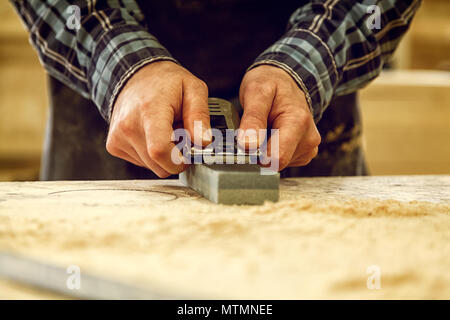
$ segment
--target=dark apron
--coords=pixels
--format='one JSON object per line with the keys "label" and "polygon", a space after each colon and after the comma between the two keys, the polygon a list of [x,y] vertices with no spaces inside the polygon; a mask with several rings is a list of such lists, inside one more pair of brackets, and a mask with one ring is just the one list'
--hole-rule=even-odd
{"label": "dark apron", "polygon": [[[281,37],[285,30],[289,16],[302,1],[225,0],[193,1],[180,0],[164,1],[148,1],[141,0],[140,5],[146,17],[149,29],[182,65],[208,84],[210,96],[228,99],[237,105],[240,82],[247,68],[261,52]],[[158,177],[150,171],[136,166],[108,154],[105,148],[108,125],[100,115],[96,106],[60,82],[49,77],[50,107],[41,174],[41,180],[108,179],[151,179]],[[356,94],[335,97],[325,112],[318,125],[322,138],[318,156],[307,166],[282,170],[282,176],[332,176],[363,175],[367,173],[361,145],[361,123]]]}

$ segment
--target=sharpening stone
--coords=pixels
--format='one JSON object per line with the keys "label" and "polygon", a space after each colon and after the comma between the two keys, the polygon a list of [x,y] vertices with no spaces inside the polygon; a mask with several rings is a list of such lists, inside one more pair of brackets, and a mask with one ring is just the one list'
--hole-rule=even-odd
{"label": "sharpening stone", "polygon": [[261,174],[261,166],[254,164],[214,164],[210,165],[204,164],[195,164],[190,166],[183,172],[179,176],[181,182],[185,185],[193,189],[201,194],[206,198],[216,203],[231,205],[236,204],[247,204],[251,205],[262,204],[267,201],[277,202],[279,198],[279,185],[280,177],[279,173]]}

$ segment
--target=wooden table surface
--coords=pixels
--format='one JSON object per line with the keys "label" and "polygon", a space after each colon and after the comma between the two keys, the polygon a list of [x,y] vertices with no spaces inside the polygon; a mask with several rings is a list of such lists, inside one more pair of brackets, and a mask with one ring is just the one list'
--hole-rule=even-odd
{"label": "wooden table surface", "polygon": [[[131,284],[158,284],[177,293],[184,291],[201,297],[266,298],[450,298],[449,257],[449,234],[450,175],[433,176],[385,176],[363,177],[297,178],[281,179],[279,203],[260,206],[225,206],[211,203],[175,180],[16,182],[0,183],[0,251],[23,255],[66,268],[70,264],[80,265],[83,270]],[[33,292],[0,279],[0,298],[38,298],[55,297],[39,291]],[[369,291],[366,287],[366,268],[372,265],[382,266],[384,290]],[[340,210],[338,201],[356,198],[355,209]]]}
{"label": "wooden table surface", "polygon": [[[177,180],[120,180],[116,181],[65,181],[43,182],[6,182],[0,183],[0,210],[12,210],[16,207],[22,208],[27,206],[42,205],[48,206],[50,211],[53,206],[61,203],[84,206],[98,206],[116,204],[125,206],[132,201],[134,206],[151,202],[162,202],[184,200],[208,202],[195,192],[185,187]],[[293,178],[282,179],[280,186],[280,200],[287,199],[290,194],[301,194],[318,200],[333,199],[338,199],[342,197],[365,198],[371,198],[383,200],[413,201],[444,202],[450,202],[450,175],[427,175],[425,176],[380,176],[356,177]]]}

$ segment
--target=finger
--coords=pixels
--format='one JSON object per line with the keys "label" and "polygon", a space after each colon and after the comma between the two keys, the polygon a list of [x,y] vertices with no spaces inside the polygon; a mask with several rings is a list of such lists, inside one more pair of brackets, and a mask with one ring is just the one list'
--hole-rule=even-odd
{"label": "finger", "polygon": [[[165,171],[172,174],[176,174],[182,171],[184,167],[181,153],[178,151],[177,155],[178,159],[172,159],[172,149],[176,148],[175,144],[171,141],[173,129],[174,110],[170,106],[153,105],[148,107],[144,116],[142,128],[144,129],[143,135],[144,139],[133,145],[142,160],[149,162],[150,167],[156,164]],[[156,173],[160,176],[158,169]]]}
{"label": "finger", "polygon": [[[241,93],[240,100],[242,106],[244,110],[240,125],[241,132],[238,137],[238,141],[241,146],[247,148],[254,145],[259,146],[263,142],[258,139],[258,134],[259,130],[267,128],[267,119],[273,103],[276,91],[275,85],[254,82],[246,86]],[[255,130],[257,135],[251,133],[253,131],[245,132],[250,129]]]}
{"label": "finger", "polygon": [[292,158],[292,161],[296,161],[301,158],[305,158],[311,154],[315,157],[318,151],[318,147],[321,141],[321,138],[316,126],[310,123],[308,132],[303,136],[296,149]]}
{"label": "finger", "polygon": [[[183,103],[182,110],[184,127],[187,129],[195,144],[199,145],[206,146],[212,142],[212,138],[208,104],[208,89],[205,83],[201,81],[187,81],[183,83]],[[196,123],[202,127],[195,129]]]}
{"label": "finger", "polygon": [[165,170],[149,157],[146,147],[141,145],[142,146],[138,147],[133,151],[141,158],[141,161],[146,165],[144,166],[154,172],[157,176],[161,178],[165,178],[171,175],[171,173]]}
{"label": "finger", "polygon": [[112,156],[120,158],[141,167],[145,167],[145,164],[141,161],[139,156],[128,153],[130,152],[125,151],[128,144],[121,140],[118,135],[113,136],[109,135],[108,136],[107,142],[106,144],[106,148],[107,150]]}
{"label": "finger", "polygon": [[115,155],[115,156],[132,163],[137,166],[142,167],[146,167],[146,165],[142,162],[141,162],[139,157],[136,154],[136,158],[135,156],[132,156],[128,153],[124,151],[120,150],[118,150]]}
{"label": "finger", "polygon": [[279,170],[284,169],[291,161],[298,145],[307,131],[309,124],[307,120],[307,116],[300,112],[290,113],[290,115],[288,112],[281,114],[273,120],[272,128],[279,130],[279,140],[278,147],[273,145],[272,136],[268,142],[268,152],[269,157],[274,157],[278,159]]}
{"label": "finger", "polygon": [[291,167],[300,166],[304,166],[310,163],[313,158],[315,158],[318,153],[318,146],[311,151],[296,158],[291,161],[288,166]]}
{"label": "finger", "polygon": [[143,144],[140,137],[144,136],[144,133],[142,133],[142,136],[133,136],[136,138],[130,138],[124,146],[122,152],[128,154],[131,158],[135,159],[139,159],[138,161],[142,164],[141,166],[146,168],[152,171],[156,174],[161,178],[165,178],[171,174],[163,169],[153,161],[150,158],[147,153],[145,141]]}

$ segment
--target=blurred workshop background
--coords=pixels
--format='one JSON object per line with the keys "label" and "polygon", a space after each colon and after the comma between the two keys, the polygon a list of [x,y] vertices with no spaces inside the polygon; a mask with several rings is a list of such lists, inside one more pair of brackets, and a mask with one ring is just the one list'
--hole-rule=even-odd
{"label": "blurred workshop background", "polygon": [[[423,174],[450,174],[450,0],[425,0],[392,63],[392,71],[386,71],[373,83],[361,92],[361,100],[364,130],[364,141],[371,175]],[[47,102],[46,77],[36,55],[28,41],[28,35],[8,1],[0,1],[0,181],[35,180],[39,177],[40,159],[45,131]]]}

